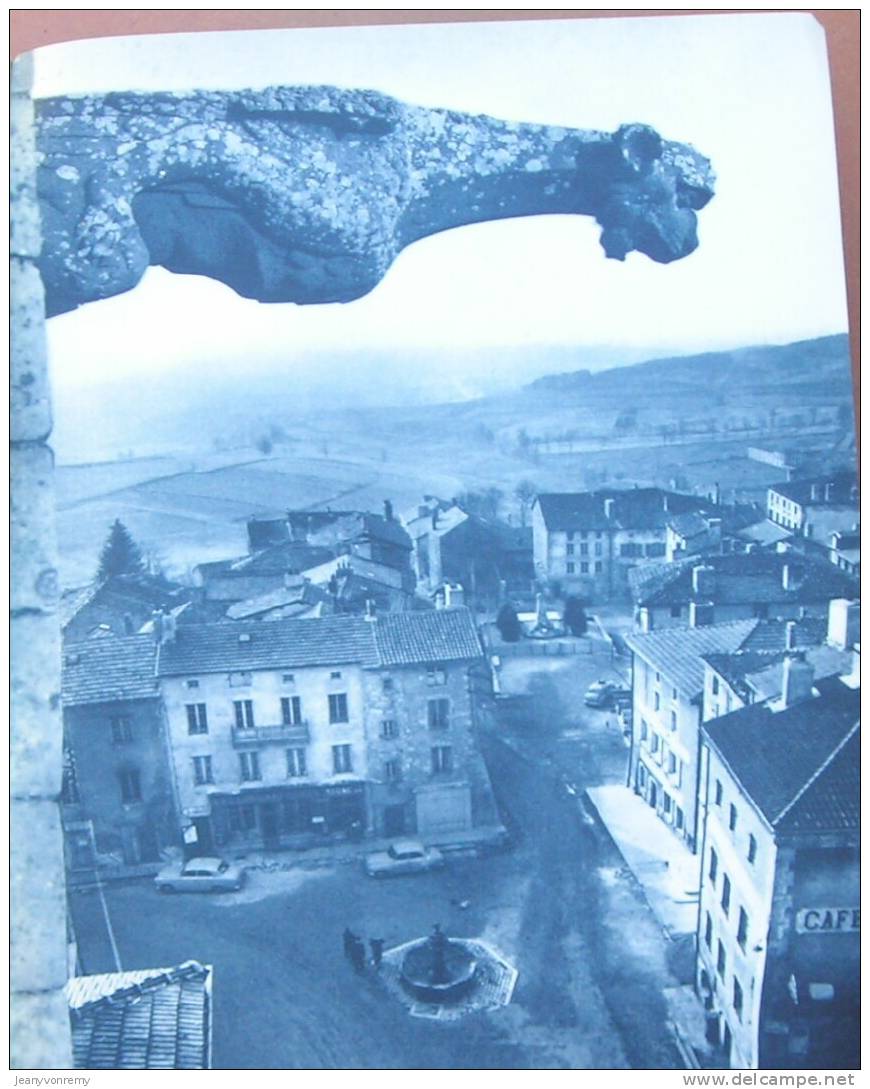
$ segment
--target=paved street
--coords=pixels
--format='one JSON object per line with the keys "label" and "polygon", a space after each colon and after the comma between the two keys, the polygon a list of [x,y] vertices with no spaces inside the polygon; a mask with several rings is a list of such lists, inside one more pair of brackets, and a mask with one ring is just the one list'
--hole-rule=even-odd
{"label": "paved street", "polygon": [[[496,791],[517,840],[513,850],[481,859],[454,859],[439,873],[379,882],[366,877],[356,863],[318,870],[255,871],[242,893],[211,896],[159,896],[146,881],[115,885],[105,891],[123,968],[161,967],[193,957],[215,966],[214,1062],[216,1067],[317,1068],[492,1068],[671,1067],[681,1065],[667,1033],[661,989],[671,983],[662,936],[611,842],[564,786],[563,763],[578,786],[609,779],[626,756],[622,740],[599,711],[587,716],[572,716],[565,741],[553,719],[545,737],[531,728],[503,737],[495,725],[482,741]],[[366,937],[384,937],[388,947],[427,933],[437,921],[453,936],[480,936],[501,950],[520,970],[512,1004],[501,1010],[446,1025],[413,1018],[383,993],[375,977],[356,977],[342,955],[341,932],[346,924]],[[114,966],[97,893],[74,892],[71,906],[86,972],[111,971]],[[553,683],[558,693],[573,684],[569,673]]]}

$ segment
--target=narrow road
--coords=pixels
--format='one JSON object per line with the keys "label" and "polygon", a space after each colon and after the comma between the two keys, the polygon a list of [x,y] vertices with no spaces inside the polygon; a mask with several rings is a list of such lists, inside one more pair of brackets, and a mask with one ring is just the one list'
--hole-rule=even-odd
{"label": "narrow road", "polygon": [[521,972],[517,1000],[528,1004],[555,1025],[575,1024],[580,1036],[595,1020],[613,1027],[620,1043],[624,1062],[619,1062],[604,1034],[602,1044],[609,1055],[590,1053],[589,1067],[679,1068],[683,1066],[668,1030],[662,987],[676,985],[666,965],[664,937],[605,830],[585,814],[579,797],[584,786],[584,769],[577,768],[578,798],[568,794],[552,766],[523,758],[492,734],[482,740],[486,758],[498,800],[523,838],[520,849],[532,872],[531,892],[524,914],[520,943],[523,961],[540,961],[553,967],[551,972]]}

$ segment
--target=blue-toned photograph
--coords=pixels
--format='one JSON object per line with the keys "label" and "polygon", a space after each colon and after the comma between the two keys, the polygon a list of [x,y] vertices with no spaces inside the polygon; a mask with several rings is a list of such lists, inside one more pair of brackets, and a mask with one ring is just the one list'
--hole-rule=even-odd
{"label": "blue-toned photograph", "polygon": [[854,405],[830,80],[824,28],[809,14],[748,13],[143,35],[47,45],[15,61],[12,88],[12,392],[11,1069],[16,1070],[511,1070],[839,1071],[859,1069],[860,522]]}

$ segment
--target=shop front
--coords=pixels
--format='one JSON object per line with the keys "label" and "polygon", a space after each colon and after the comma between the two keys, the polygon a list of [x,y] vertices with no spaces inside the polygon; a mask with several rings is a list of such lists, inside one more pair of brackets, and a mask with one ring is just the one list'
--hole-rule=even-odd
{"label": "shop front", "polygon": [[345,839],[363,836],[366,826],[366,808],[365,785],[362,781],[320,786],[295,786],[264,788],[237,794],[212,793],[210,819],[213,838],[217,846],[247,846],[271,849],[325,840]]}

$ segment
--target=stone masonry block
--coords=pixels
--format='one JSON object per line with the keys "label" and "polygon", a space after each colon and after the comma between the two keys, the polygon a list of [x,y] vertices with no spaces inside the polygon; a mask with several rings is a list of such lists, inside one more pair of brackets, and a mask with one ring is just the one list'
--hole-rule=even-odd
{"label": "stone masonry block", "polygon": [[72,1069],[69,1011],[65,989],[57,989],[51,992],[35,994],[12,994],[10,1001],[10,1069],[19,1070]]}
{"label": "stone masonry block", "polygon": [[10,245],[11,252],[23,257],[37,257],[41,248],[40,214],[36,193],[36,153],[33,103],[27,94],[15,93],[10,98],[10,196],[11,200]]}
{"label": "stone masonry block", "polygon": [[11,717],[10,760],[11,791],[14,797],[55,796],[59,794],[62,778],[62,721],[60,705],[60,681],[61,649],[58,619],[56,615],[27,611],[13,616],[11,635]]}
{"label": "stone masonry block", "polygon": [[45,440],[52,428],[51,401],[47,360],[43,285],[38,269],[31,261],[12,258],[10,266],[11,392],[10,438],[13,442]]}
{"label": "stone masonry block", "polygon": [[10,460],[12,493],[11,510],[11,554],[12,580],[10,605],[13,615],[22,609],[57,610],[59,592],[56,568],[57,557],[55,528],[52,450],[40,443],[13,445]]}
{"label": "stone masonry block", "polygon": [[10,899],[11,981],[13,989],[19,991],[43,991],[64,985],[67,975],[67,912],[65,892],[62,834],[59,805],[48,800],[12,801],[10,819]]}

